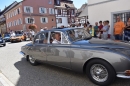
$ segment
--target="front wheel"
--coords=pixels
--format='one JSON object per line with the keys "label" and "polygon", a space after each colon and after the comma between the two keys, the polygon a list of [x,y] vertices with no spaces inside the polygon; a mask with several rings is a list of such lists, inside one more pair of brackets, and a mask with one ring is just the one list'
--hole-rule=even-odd
{"label": "front wheel", "polygon": [[90,80],[97,85],[104,86],[110,85],[113,81],[114,83],[115,77],[116,79],[116,74],[114,68],[107,62],[103,60],[97,59],[95,60],[93,60],[88,63],[86,67],[86,72]]}
{"label": "front wheel", "polygon": [[36,66],[39,64],[35,61],[37,60],[31,56],[29,56],[28,58],[28,62],[29,61],[31,65]]}

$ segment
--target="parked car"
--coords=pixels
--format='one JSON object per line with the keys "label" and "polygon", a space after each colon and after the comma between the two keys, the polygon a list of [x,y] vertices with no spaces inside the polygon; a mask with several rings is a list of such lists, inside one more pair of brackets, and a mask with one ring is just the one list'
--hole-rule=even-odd
{"label": "parked car", "polygon": [[10,42],[10,34],[5,34],[3,38],[5,41],[6,42]]}
{"label": "parked car", "polygon": [[16,42],[21,42],[25,40],[26,39],[24,35],[22,34],[16,34],[16,36],[12,36],[10,39],[10,41],[11,43]]}
{"label": "parked car", "polygon": [[[72,70],[79,72],[86,73],[90,80],[94,83],[101,86],[106,86],[112,83],[113,83],[116,78],[116,77],[130,79],[130,44],[121,42],[117,42],[108,40],[96,39],[92,38],[87,32],[82,29],[65,28],[63,29],[56,29],[48,30],[41,32],[38,33],[34,38],[33,42],[25,45],[21,47],[21,52],[20,52],[31,64],[35,66],[37,65],[39,61],[64,68]],[[59,40],[60,38],[60,42]]]}
{"label": "parked car", "polygon": [[4,41],[2,37],[0,33],[0,45],[6,46],[6,44],[5,39]]}

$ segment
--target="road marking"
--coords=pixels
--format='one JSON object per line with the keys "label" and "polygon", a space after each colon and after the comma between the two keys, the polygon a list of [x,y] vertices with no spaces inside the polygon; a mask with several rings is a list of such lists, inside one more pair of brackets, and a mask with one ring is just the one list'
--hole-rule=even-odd
{"label": "road marking", "polygon": [[0,81],[3,85],[4,86],[16,86],[8,80],[1,72],[0,70]]}

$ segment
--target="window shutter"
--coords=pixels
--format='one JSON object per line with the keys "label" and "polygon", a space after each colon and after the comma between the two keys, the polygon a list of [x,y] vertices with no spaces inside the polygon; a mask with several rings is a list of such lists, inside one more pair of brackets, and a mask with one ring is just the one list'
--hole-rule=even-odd
{"label": "window shutter", "polygon": [[22,19],[20,19],[21,25],[22,23]]}
{"label": "window shutter", "polygon": [[19,9],[19,13],[21,13],[20,7]]}
{"label": "window shutter", "polygon": [[35,23],[35,19],[33,17],[33,23]]}
{"label": "window shutter", "polygon": [[26,8],[26,6],[24,6],[24,12],[27,13]]}
{"label": "window shutter", "polygon": [[47,13],[47,9],[45,7],[44,9],[45,13]]}
{"label": "window shutter", "polygon": [[15,20],[14,22],[14,27],[15,25]]}
{"label": "window shutter", "polygon": [[49,14],[51,14],[51,8],[49,8]]}
{"label": "window shutter", "polygon": [[48,18],[46,16],[45,20],[46,18],[46,23],[48,23]]}
{"label": "window shutter", "polygon": [[39,13],[41,13],[41,7],[39,7]]}
{"label": "window shutter", "polygon": [[42,20],[42,16],[40,19],[41,23],[43,23]]}
{"label": "window shutter", "polygon": [[15,24],[17,27],[17,22],[15,20]]}
{"label": "window shutter", "polygon": [[31,11],[32,14],[33,12],[33,7],[30,7]]}
{"label": "window shutter", "polygon": [[25,21],[28,25],[28,18],[25,18]]}
{"label": "window shutter", "polygon": [[12,18],[14,16],[14,12],[12,10]]}
{"label": "window shutter", "polygon": [[19,20],[17,20],[17,24],[19,25]]}
{"label": "window shutter", "polygon": [[7,20],[8,18],[8,13],[6,16]]}
{"label": "window shutter", "polygon": [[53,10],[53,14],[55,14],[54,9]]}

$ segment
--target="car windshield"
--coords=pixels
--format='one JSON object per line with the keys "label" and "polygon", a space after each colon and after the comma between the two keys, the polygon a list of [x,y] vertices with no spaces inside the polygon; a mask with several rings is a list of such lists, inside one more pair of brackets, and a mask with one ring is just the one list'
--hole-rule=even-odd
{"label": "car windshield", "polygon": [[5,34],[4,37],[10,37],[10,35],[9,34]]}
{"label": "car windshield", "polygon": [[87,40],[91,38],[91,35],[86,31],[82,28],[80,30],[79,28],[77,29],[68,30],[67,33],[70,38],[71,41],[76,41],[83,40]]}

